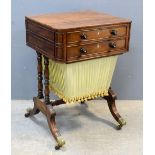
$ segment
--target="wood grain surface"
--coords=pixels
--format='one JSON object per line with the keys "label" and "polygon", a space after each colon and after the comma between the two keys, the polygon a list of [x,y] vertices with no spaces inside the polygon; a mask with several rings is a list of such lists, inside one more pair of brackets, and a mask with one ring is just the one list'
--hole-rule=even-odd
{"label": "wood grain surface", "polygon": [[113,16],[108,14],[96,12],[94,11],[82,11],[78,12],[74,12],[58,13],[52,14],[54,13],[49,14],[37,15],[32,16],[28,16],[26,17],[34,21],[55,29],[69,29],[86,27],[90,27],[100,25],[107,25],[121,23],[126,23],[130,22],[130,20],[118,17]]}
{"label": "wood grain surface", "polygon": [[129,48],[129,41],[130,35],[131,21],[130,20],[117,17],[109,15],[104,13],[100,13],[92,11],[83,11],[79,12],[60,13],[52,14],[47,14],[25,17],[26,31],[26,41],[27,45],[36,50],[45,56],[56,61],[64,63],[69,63],[87,60],[102,57],[116,55],[125,53]]}

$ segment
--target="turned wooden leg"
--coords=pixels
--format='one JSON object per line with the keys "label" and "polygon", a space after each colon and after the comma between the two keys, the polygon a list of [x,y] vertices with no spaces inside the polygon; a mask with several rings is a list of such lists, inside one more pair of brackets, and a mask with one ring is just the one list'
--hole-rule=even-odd
{"label": "turned wooden leg", "polygon": [[[37,58],[38,64],[37,68],[38,74],[38,98],[41,99],[44,97],[43,94],[43,89],[42,78],[43,80],[42,75],[42,56],[39,52],[35,52],[37,53]],[[28,117],[39,113],[40,111],[36,106],[35,100],[34,102],[34,107],[32,108],[28,108],[27,110],[27,114],[26,112],[25,117]]]}
{"label": "turned wooden leg", "polygon": [[46,105],[50,104],[49,90],[49,67],[48,69],[49,65],[49,61],[47,57],[45,55],[44,57],[44,68],[45,66],[44,71],[44,84],[45,88],[44,92],[45,98],[45,103]]}
{"label": "turned wooden leg", "polygon": [[108,92],[109,96],[106,96],[104,97],[107,101],[110,111],[112,115],[119,124],[118,127],[119,130],[120,128],[121,130],[122,126],[126,125],[126,121],[121,117],[117,110],[116,106],[115,101],[117,98],[117,96],[111,88],[110,88]]}
{"label": "turned wooden leg", "polygon": [[38,98],[40,99],[44,98],[43,93],[43,86],[42,79],[43,81],[42,72],[42,56],[38,51],[37,54],[37,58],[38,64],[37,68],[38,72]]}
{"label": "turned wooden leg", "polygon": [[[50,101],[49,92],[49,67],[48,69],[49,61],[48,59],[45,55],[44,58],[44,63],[45,67],[44,72],[44,77],[45,83],[44,81],[45,88],[44,92],[45,96],[45,103],[44,107],[46,104],[46,113],[45,113],[47,118],[48,124],[51,132],[57,143],[57,146],[56,144],[55,149],[59,149],[61,147],[65,144],[65,142],[61,136],[61,135],[58,130],[56,126],[55,118],[56,114]],[[59,102],[63,103],[62,101]],[[59,103],[58,101],[57,103]]]}

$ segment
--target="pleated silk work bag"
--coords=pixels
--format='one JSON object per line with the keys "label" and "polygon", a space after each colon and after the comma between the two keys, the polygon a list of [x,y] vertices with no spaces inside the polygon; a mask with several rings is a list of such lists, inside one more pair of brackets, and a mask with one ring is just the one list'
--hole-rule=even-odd
{"label": "pleated silk work bag", "polygon": [[67,103],[72,103],[77,102],[86,101],[89,99],[93,99],[97,97],[103,96],[107,96],[108,95],[108,91],[112,79],[118,56],[109,56],[111,57],[106,57],[79,62],[69,64],[59,63],[55,62],[57,61],[49,60],[49,77],[50,83],[49,88],[50,86],[50,91],[55,93],[56,94]]}

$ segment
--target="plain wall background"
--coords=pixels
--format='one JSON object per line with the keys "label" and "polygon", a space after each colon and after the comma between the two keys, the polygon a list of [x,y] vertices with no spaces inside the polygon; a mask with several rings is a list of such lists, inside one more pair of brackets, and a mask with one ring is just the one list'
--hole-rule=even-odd
{"label": "plain wall background", "polygon": [[132,23],[130,43],[130,48],[129,52],[120,56],[119,57],[116,68],[114,74],[111,86],[116,91],[118,95],[118,99],[134,99],[141,100],[143,97],[143,24],[143,4],[142,0],[73,0],[13,0],[12,3],[12,55],[11,53],[12,60],[11,65],[12,75],[11,79],[12,85],[12,99],[30,99],[37,94],[37,70],[36,66],[37,62],[36,58],[36,54],[33,49],[30,48],[25,45],[25,16],[28,15],[53,12],[63,12],[85,10],[96,10],[96,11],[108,13],[113,15],[131,19]]}

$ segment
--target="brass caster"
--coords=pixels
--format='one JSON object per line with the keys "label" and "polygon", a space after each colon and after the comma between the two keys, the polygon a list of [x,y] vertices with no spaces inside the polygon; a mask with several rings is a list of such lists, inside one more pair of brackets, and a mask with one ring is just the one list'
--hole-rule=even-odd
{"label": "brass caster", "polygon": [[57,144],[55,147],[55,150],[59,150],[60,148],[61,147]]}
{"label": "brass caster", "polygon": [[122,118],[119,118],[118,122],[119,124],[117,127],[118,130],[122,129],[123,126],[126,125],[126,121]]}
{"label": "brass caster", "polygon": [[122,118],[119,118],[118,123],[123,126],[126,125],[126,121]]}
{"label": "brass caster", "polygon": [[25,117],[29,117],[30,115],[31,110],[32,112],[32,108],[28,108],[26,109],[27,113],[25,113]]}
{"label": "brass caster", "polygon": [[62,147],[65,143],[64,139],[60,136],[58,137],[57,138],[57,143],[55,147],[56,150],[59,150],[61,146]]}
{"label": "brass caster", "polygon": [[65,143],[64,139],[60,136],[58,137],[57,138],[57,142],[60,147],[62,147]]}
{"label": "brass caster", "polygon": [[28,108],[26,109],[27,113],[30,113],[32,110],[32,108]]}
{"label": "brass caster", "polygon": [[117,130],[121,130],[122,129],[122,125],[118,124],[120,125],[117,125]]}

